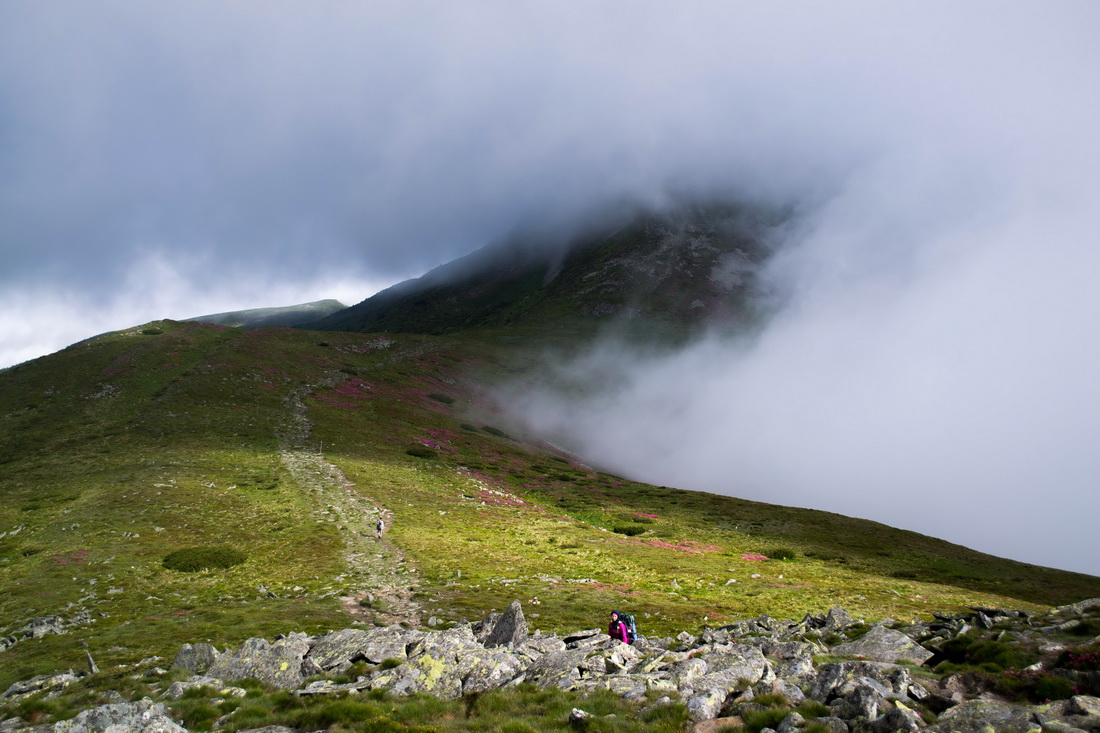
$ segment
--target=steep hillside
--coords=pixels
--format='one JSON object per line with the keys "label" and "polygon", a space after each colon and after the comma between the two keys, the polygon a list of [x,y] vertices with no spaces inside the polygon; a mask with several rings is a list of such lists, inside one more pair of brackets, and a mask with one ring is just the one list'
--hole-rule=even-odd
{"label": "steep hillside", "polygon": [[[313,633],[359,622],[439,626],[479,617],[521,598],[533,626],[559,631],[596,626],[613,606],[634,610],[648,633],[663,635],[709,622],[767,614],[796,617],[838,604],[866,618],[906,618],[969,605],[1033,609],[1100,595],[1100,579],[1003,560],[913,533],[836,515],[636,483],[594,470],[502,423],[483,386],[530,367],[537,356],[512,329],[441,337],[231,328],[165,321],[106,335],[0,373],[0,680],[1,684],[84,664],[84,642],[102,669],[151,655],[170,655],[183,643],[209,640],[220,647],[296,629]],[[171,553],[210,546],[244,562],[187,573]],[[373,536],[378,517],[387,523],[383,538]]]}
{"label": "steep hillside", "polygon": [[382,292],[357,305],[306,326],[320,330],[438,334],[506,326],[587,332],[612,323],[627,332],[685,334],[703,324],[720,322],[731,328],[745,328],[756,318],[756,272],[770,254],[766,233],[781,221],[781,215],[741,204],[681,205],[661,212],[634,209],[572,237],[520,234]]}

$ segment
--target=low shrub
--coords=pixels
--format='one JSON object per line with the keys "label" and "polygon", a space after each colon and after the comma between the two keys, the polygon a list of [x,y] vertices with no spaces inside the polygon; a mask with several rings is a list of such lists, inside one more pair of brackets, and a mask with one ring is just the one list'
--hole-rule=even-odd
{"label": "low shrub", "polygon": [[1024,668],[1034,663],[1036,659],[1032,654],[1001,641],[979,639],[972,636],[960,636],[945,643],[941,651],[946,661],[959,665],[973,665],[990,672],[997,672],[1012,668]]}
{"label": "low shrub", "polygon": [[481,427],[482,431],[491,435],[507,439],[511,439],[511,437],[504,431],[496,427],[490,425],[486,425]]}
{"label": "low shrub", "polygon": [[993,676],[994,685],[997,692],[1019,702],[1041,703],[1052,700],[1067,699],[1076,694],[1075,685],[1072,680],[1043,671],[1023,670],[1014,669]]}
{"label": "low shrub", "polygon": [[429,393],[427,396],[431,399],[444,404],[452,404],[456,401],[453,396],[443,393]]}
{"label": "low shrub", "polygon": [[438,454],[433,450],[424,446],[414,446],[409,448],[405,452],[409,455],[415,457],[427,459],[435,458]]}
{"label": "low shrub", "polygon": [[1100,635],[1100,620],[1091,618],[1083,620],[1080,624],[1070,629],[1069,633],[1075,636],[1092,637]]}
{"label": "low shrub", "polygon": [[619,525],[611,528],[613,532],[628,536],[636,536],[642,534],[648,530],[644,527],[635,525]]}
{"label": "low shrub", "polygon": [[247,558],[244,553],[226,546],[208,546],[206,547],[193,547],[180,549],[168,554],[162,561],[162,565],[167,569],[185,572],[194,572],[211,569],[226,569],[245,562]]}
{"label": "low shrub", "polygon": [[796,552],[788,548],[779,547],[781,548],[775,548],[765,553],[767,557],[773,560],[794,560],[797,556]]}

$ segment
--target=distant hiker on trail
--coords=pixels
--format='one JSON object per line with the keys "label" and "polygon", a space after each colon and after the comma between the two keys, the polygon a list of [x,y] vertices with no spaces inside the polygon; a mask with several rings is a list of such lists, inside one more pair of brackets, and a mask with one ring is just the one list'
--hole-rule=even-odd
{"label": "distant hiker on trail", "polygon": [[376,537],[380,539],[382,536],[385,528],[385,524],[383,516],[379,516],[376,525]]}
{"label": "distant hiker on trail", "polygon": [[608,633],[611,638],[615,639],[627,644],[630,643],[626,624],[620,620],[620,613],[614,609],[611,613],[611,618],[608,629]]}

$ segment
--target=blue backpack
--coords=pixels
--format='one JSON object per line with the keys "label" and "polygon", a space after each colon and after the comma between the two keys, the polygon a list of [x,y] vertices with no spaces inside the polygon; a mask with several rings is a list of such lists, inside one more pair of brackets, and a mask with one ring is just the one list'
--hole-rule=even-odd
{"label": "blue backpack", "polygon": [[620,621],[625,625],[629,642],[632,643],[638,638],[637,630],[635,618],[633,614],[625,613],[620,613]]}

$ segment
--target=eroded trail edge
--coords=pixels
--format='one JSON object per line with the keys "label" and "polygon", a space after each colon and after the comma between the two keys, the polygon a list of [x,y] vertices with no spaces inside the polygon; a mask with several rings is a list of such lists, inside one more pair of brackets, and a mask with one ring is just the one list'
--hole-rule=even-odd
{"label": "eroded trail edge", "polygon": [[315,522],[335,522],[343,540],[347,571],[334,579],[346,589],[340,599],[346,612],[355,617],[384,625],[403,623],[415,628],[420,626],[420,608],[413,598],[420,579],[402,551],[376,532],[377,521],[382,518],[388,530],[394,519],[392,512],[372,498],[361,494],[338,467],[308,447],[312,424],[307,417],[306,396],[316,390],[336,386],[344,375],[331,375],[317,384],[302,386],[288,394],[284,401],[286,417],[278,432],[280,460],[295,482],[315,497],[318,508],[314,510]]}

